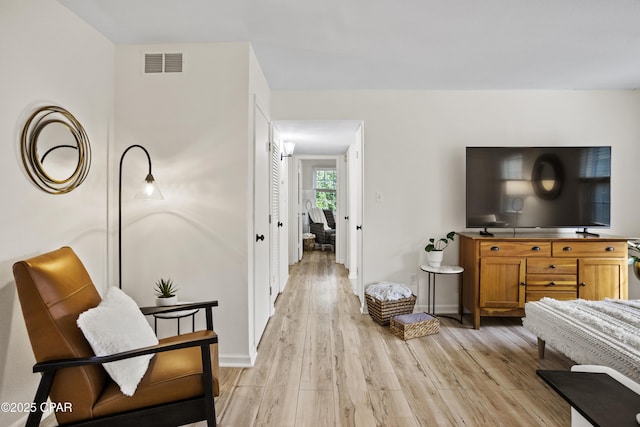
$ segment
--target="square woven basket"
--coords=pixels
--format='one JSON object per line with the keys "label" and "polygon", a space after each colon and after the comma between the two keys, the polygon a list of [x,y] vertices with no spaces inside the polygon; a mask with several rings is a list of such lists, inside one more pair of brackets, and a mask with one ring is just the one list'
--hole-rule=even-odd
{"label": "square woven basket", "polygon": [[373,320],[377,323],[384,326],[389,325],[391,317],[398,315],[412,313],[417,298],[414,294],[411,297],[399,299],[400,300],[386,301],[380,300],[365,293],[365,299],[366,297],[368,311]]}
{"label": "square woven basket", "polygon": [[439,332],[440,324],[439,319],[426,313],[412,313],[414,314],[395,316],[390,319],[390,330],[392,334],[404,340],[415,338],[438,333]]}

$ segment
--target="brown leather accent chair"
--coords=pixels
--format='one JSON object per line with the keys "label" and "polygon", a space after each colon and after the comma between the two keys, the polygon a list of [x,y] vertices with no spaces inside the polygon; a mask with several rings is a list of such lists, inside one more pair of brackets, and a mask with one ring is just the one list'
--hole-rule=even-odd
{"label": "brown leather accent chair", "polygon": [[[32,371],[43,374],[34,401],[35,412],[29,414],[27,427],[38,426],[48,397],[58,407],[54,410],[59,425],[88,426],[176,426],[206,420],[209,426],[216,426],[214,397],[219,395],[219,379],[217,335],[213,330],[212,307],[217,306],[217,301],[181,305],[169,307],[150,307],[141,309],[145,315],[193,308],[204,309],[208,329],[159,340],[159,345],[106,356],[96,356],[76,323],[78,316],[83,312],[98,305],[102,301],[84,266],[70,247],[63,248],[14,264],[13,270],[23,314],[36,362]],[[125,396],[103,368],[101,364],[147,354],[155,354],[133,396]]]}

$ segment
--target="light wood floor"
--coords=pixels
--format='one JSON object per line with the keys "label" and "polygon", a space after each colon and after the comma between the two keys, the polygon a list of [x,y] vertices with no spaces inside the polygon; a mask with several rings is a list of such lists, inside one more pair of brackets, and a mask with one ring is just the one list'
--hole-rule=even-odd
{"label": "light wood floor", "polygon": [[[536,338],[522,327],[519,319],[483,319],[480,331],[471,329],[468,318],[462,326],[456,321],[442,318],[440,334],[403,341],[390,334],[387,328],[376,325],[368,315],[360,315],[358,299],[352,293],[345,269],[335,262],[331,252],[305,252],[302,262],[291,268],[289,281],[284,293],[276,300],[276,313],[270,320],[258,349],[258,357],[254,368],[221,368],[221,396],[215,400],[219,425],[223,427],[267,426],[271,427],[304,426],[570,426],[570,407],[536,376],[535,369],[568,369],[573,363],[549,347],[544,361],[537,360]],[[191,427],[204,427],[206,423],[197,423]]]}
{"label": "light wood floor", "polygon": [[468,318],[462,327],[457,321],[442,319],[440,334],[403,341],[390,334],[387,328],[376,325],[368,315],[360,315],[358,299],[352,293],[345,269],[334,262],[333,253],[314,251],[306,252],[301,263],[292,267],[287,287],[276,303],[276,313],[270,320],[261,342],[255,367],[246,369],[222,369],[222,393],[216,404],[219,423],[222,427],[275,426],[565,426],[570,425],[570,407],[536,376],[535,369],[568,369],[573,363],[549,347],[543,361],[537,359],[536,338],[522,327],[519,319],[484,319],[480,330],[471,330]]}

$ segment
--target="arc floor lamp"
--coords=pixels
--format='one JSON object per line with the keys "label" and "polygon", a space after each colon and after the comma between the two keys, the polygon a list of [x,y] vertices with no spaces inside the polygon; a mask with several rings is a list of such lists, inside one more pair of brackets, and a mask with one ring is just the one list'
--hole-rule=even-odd
{"label": "arc floor lamp", "polygon": [[124,158],[128,151],[134,148],[140,148],[146,155],[148,162],[148,172],[144,181],[142,189],[134,196],[139,199],[149,199],[162,200],[163,197],[152,174],[152,164],[150,156],[148,152],[142,145],[134,144],[125,149],[121,156],[119,164],[119,176],[118,199],[118,261],[119,275],[118,279],[119,283],[119,288],[122,289],[122,208],[122,168]]}

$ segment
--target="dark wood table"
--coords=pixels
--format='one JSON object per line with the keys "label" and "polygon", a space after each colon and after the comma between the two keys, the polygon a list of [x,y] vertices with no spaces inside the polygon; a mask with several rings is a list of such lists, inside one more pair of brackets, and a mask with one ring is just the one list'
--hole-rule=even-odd
{"label": "dark wood table", "polygon": [[640,413],[640,395],[631,390],[605,373],[541,370],[537,370],[538,375],[584,417],[595,426],[607,427],[608,426],[617,427],[632,426],[637,427],[636,414]]}

